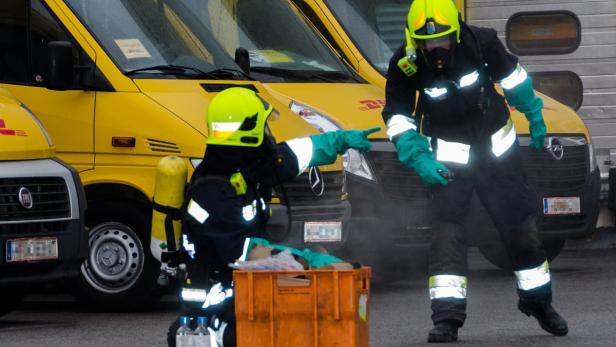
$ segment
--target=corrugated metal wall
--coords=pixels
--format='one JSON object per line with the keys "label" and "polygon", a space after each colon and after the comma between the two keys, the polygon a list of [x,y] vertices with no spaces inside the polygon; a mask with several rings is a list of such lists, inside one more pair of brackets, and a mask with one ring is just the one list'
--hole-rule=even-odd
{"label": "corrugated metal wall", "polygon": [[616,148],[616,1],[594,0],[567,0],[563,1],[545,0],[518,1],[502,0],[469,0],[466,5],[467,20],[470,24],[495,28],[498,32],[501,39],[505,42],[505,27],[508,18],[517,12],[528,11],[569,10],[577,15],[582,25],[582,38],[580,47],[574,53],[563,55],[529,56],[521,56],[521,61],[529,71],[573,71],[581,77],[584,87],[584,103],[579,112],[585,121],[593,137],[596,148]]}

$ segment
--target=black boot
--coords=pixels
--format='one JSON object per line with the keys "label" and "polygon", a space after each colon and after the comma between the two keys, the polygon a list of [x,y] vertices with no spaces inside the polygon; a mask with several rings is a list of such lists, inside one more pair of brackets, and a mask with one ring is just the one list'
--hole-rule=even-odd
{"label": "black boot", "polygon": [[526,303],[520,301],[518,305],[519,309],[528,316],[532,316],[536,318],[542,329],[556,336],[563,336],[568,334],[568,326],[566,320],[556,312],[554,308],[550,304],[544,305],[534,305]]}
{"label": "black boot", "polygon": [[442,321],[435,324],[435,326],[430,330],[428,338],[428,342],[435,343],[443,343],[457,341],[458,337],[458,329],[459,325],[455,322],[446,321]]}

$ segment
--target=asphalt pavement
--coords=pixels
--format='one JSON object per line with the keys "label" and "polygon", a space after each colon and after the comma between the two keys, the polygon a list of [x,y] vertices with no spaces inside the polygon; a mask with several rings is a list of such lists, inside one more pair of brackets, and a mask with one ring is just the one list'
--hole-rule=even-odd
{"label": "asphalt pavement", "polygon": [[[515,279],[512,274],[498,269],[490,264],[475,250],[469,251],[470,267],[468,295],[468,320],[460,332],[458,346],[614,346],[616,315],[616,248],[599,249],[573,249],[569,247],[551,264],[554,290],[554,305],[569,322],[570,334],[564,337],[554,337],[540,329],[535,320],[524,315],[517,310],[516,303]],[[114,313],[91,313],[82,311],[67,294],[28,294],[24,308],[0,318],[0,346],[63,346],[164,346],[167,327],[176,316],[177,305],[170,296],[146,312]],[[427,280],[421,276],[416,276],[372,291],[370,321],[371,347],[426,346],[427,333],[431,327]]]}

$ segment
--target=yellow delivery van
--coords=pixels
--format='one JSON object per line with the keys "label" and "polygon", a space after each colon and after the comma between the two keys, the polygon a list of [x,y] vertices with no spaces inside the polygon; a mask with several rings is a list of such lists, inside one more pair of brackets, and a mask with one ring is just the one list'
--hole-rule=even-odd
{"label": "yellow delivery van", "polygon": [[[600,176],[588,129],[578,115],[570,108],[541,93],[545,105],[543,112],[548,130],[549,150],[538,154],[529,150],[528,124],[523,115],[516,111],[511,112],[523,149],[525,166],[529,183],[537,193],[537,208],[540,230],[550,258],[554,258],[562,249],[565,239],[585,236],[594,231],[598,215]],[[303,12],[346,62],[352,65],[364,79],[384,90],[389,59],[393,53],[404,41],[403,32],[411,0],[290,0]],[[429,193],[421,184],[416,175],[403,167],[397,160],[394,146],[383,136],[375,141],[375,149],[366,159],[367,165],[373,172],[378,183],[372,186],[364,185],[359,193],[372,197],[358,203],[353,198],[356,185],[349,181],[349,190],[354,210],[373,211],[372,229],[382,224],[383,219],[387,227],[379,240],[386,249],[398,249],[400,254],[421,254],[417,246],[423,249],[430,241],[431,228],[425,216]],[[478,237],[474,242],[491,261],[500,266],[506,266],[507,260],[502,249],[495,247],[493,237],[496,233],[485,232],[493,228],[488,218],[472,218],[468,227],[484,232],[473,233]],[[380,111],[384,103],[383,97],[365,105]],[[344,119],[335,119],[343,125],[346,119],[361,116],[357,113],[344,115]],[[475,199],[475,215],[486,216]],[[464,1],[457,0],[456,5],[464,13]],[[387,253],[385,262],[396,258]],[[400,269],[393,266],[383,266],[390,269]],[[362,206],[361,202],[368,203],[368,207]],[[408,252],[411,247],[418,252]],[[370,225],[368,220],[362,225]]]}
{"label": "yellow delivery van", "polygon": [[83,223],[83,215],[85,207],[85,197],[77,172],[67,164],[55,157],[53,143],[39,121],[32,112],[4,88],[0,88],[0,315],[17,306],[23,294],[23,286],[72,278],[78,275],[79,267],[87,253],[87,235]]}
{"label": "yellow delivery van", "polygon": [[[81,268],[81,275],[73,287],[79,300],[96,308],[125,309],[141,305],[154,295],[160,264],[151,256],[150,241],[151,200],[153,193],[156,166],[161,157],[172,155],[182,157],[191,172],[203,157],[207,134],[205,112],[209,101],[218,92],[234,85],[253,89],[280,111],[282,117],[268,125],[278,141],[313,134],[317,131],[269,94],[264,87],[241,72],[233,60],[213,39],[213,35],[180,0],[91,1],[87,0],[3,0],[0,6],[0,85],[8,89],[37,114],[55,141],[58,156],[78,170],[83,183],[88,203],[85,222],[89,230],[89,254]],[[301,238],[305,229],[333,222],[343,229],[350,215],[350,204],[345,198],[343,165],[339,162],[320,171],[314,169],[286,185],[290,214],[282,204],[275,207],[268,231],[275,238]]]}

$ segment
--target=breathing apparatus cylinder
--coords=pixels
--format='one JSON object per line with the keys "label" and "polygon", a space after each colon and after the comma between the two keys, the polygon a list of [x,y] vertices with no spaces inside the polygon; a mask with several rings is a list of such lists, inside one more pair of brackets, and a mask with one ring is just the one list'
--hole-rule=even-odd
{"label": "breathing apparatus cylinder", "polygon": [[187,180],[187,168],[183,160],[176,156],[168,156],[161,159],[157,165],[153,203],[150,250],[156,260],[166,262],[164,253],[174,253],[180,249],[181,241],[181,208],[183,204],[184,196],[184,190]]}

